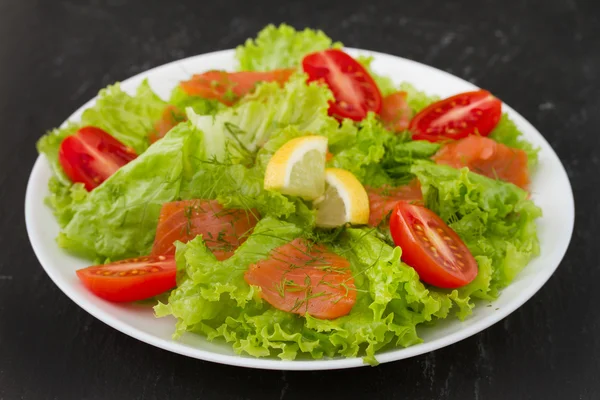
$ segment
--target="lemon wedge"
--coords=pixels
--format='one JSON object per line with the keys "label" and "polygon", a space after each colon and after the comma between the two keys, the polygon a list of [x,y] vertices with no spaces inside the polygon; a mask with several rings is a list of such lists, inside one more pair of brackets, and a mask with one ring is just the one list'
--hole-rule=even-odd
{"label": "lemon wedge", "polygon": [[267,165],[265,173],[264,186],[265,190],[275,190],[287,195],[298,196],[308,200],[313,200],[322,196],[325,190],[325,167],[328,138],[321,136],[304,136],[290,140],[277,150]]}
{"label": "lemon wedge", "polygon": [[317,209],[316,218],[316,224],[320,227],[331,228],[340,226],[347,223],[360,225],[368,223],[370,210],[368,196],[363,186],[355,176],[350,172],[346,170],[335,168],[326,168],[325,175],[326,186],[324,196],[314,203]]}

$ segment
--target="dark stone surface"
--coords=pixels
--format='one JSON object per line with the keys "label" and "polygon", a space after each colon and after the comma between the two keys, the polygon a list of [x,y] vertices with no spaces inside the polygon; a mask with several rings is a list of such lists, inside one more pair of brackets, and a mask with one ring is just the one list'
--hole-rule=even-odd
{"label": "dark stone surface", "polygon": [[[600,267],[598,252],[600,205],[598,198],[599,172],[600,80],[600,3],[594,0],[440,2],[432,0],[348,2],[264,1],[182,1],[163,3],[144,1],[9,1],[0,1],[0,198],[1,203],[0,258],[0,399],[156,399],[175,398],[266,399],[368,398],[373,399],[600,399],[600,312]],[[295,373],[259,371],[223,366],[179,356],[147,345],[107,327],[74,304],[50,281],[30,249],[24,224],[23,203],[26,181],[36,156],[34,142],[46,129],[56,126],[105,85],[175,59],[237,45],[270,22],[316,27],[348,45],[396,54],[436,66],[491,90],[531,121],[546,137],[563,161],[573,185],[577,211],[575,230],[569,251],[557,272],[535,297],[509,317],[489,329],[458,344],[418,357],[373,368],[329,372]]]}

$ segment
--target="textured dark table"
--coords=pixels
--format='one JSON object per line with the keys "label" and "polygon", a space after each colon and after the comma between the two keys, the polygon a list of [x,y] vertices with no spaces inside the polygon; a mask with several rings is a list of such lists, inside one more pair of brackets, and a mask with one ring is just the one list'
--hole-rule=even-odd
{"label": "textured dark table", "polygon": [[[348,1],[293,2],[284,8],[282,0],[252,6],[253,0],[173,2],[169,5],[139,1],[0,1],[0,249],[0,399],[164,399],[168,398],[271,399],[361,398],[380,399],[600,399],[600,312],[599,218],[600,34],[600,5],[596,0],[482,1],[458,4],[433,0],[366,2],[351,7]],[[99,322],[70,301],[50,280],[31,251],[24,224],[23,203],[26,181],[36,156],[34,142],[48,128],[58,125],[72,112],[104,86],[147,69],[183,57],[235,46],[270,22],[285,22],[298,26],[316,26],[347,45],[396,54],[441,68],[489,89],[520,112],[542,132],[562,159],[574,188],[577,212],[575,230],[570,249],[556,273],[534,298],[509,317],[484,332],[452,346],[418,357],[373,368],[326,372],[300,373],[257,371],[218,365],[172,354],[137,341]]]}

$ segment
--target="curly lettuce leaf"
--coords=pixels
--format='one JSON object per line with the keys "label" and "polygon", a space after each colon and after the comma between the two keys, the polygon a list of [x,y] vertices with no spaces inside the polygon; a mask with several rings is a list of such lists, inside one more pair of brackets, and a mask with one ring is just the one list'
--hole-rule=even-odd
{"label": "curly lettuce leaf", "polygon": [[396,186],[410,182],[414,177],[411,171],[411,167],[416,160],[427,160],[432,156],[440,149],[441,145],[436,143],[432,143],[427,141],[412,141],[400,135],[387,143],[385,156],[382,161],[383,168],[389,176],[395,180]]}
{"label": "curly lettuce leaf", "polygon": [[227,107],[217,100],[212,99],[208,99],[198,96],[189,95],[178,85],[173,90],[169,99],[168,104],[176,107],[176,109],[183,111],[190,106],[196,115],[213,115]]}
{"label": "curly lettuce leaf", "polygon": [[101,128],[125,144],[133,148],[139,155],[149,147],[148,133],[152,131],[154,124],[161,116],[165,107],[166,103],[152,91],[147,80],[144,80],[138,87],[135,95],[131,96],[123,91],[117,83],[100,91],[95,105],[84,111],[81,120],[81,126],[90,125]]}
{"label": "curly lettuce leaf", "polygon": [[530,200],[527,192],[514,185],[469,172],[466,168],[458,170],[449,167],[426,162],[416,162],[410,171],[419,177],[426,205],[443,219],[465,242],[474,256],[488,258],[491,262],[493,270],[487,294],[495,296],[499,289],[509,284],[531,259],[539,254],[539,244],[535,219],[541,216],[541,210]]}
{"label": "curly lettuce leaf", "polygon": [[100,91],[95,105],[84,111],[81,118],[81,122],[75,123],[70,122],[63,127],[52,130],[38,140],[37,145],[38,152],[45,155],[49,162],[55,175],[63,184],[70,184],[69,180],[64,173],[58,161],[58,154],[61,142],[68,136],[73,134],[81,127],[89,125],[101,128],[125,144],[135,149],[136,153],[140,154],[146,150],[149,145],[148,133],[152,131],[154,124],[161,116],[166,103],[153,92],[146,79],[137,88],[136,94],[132,96],[122,91],[118,83]]}
{"label": "curly lettuce leaf", "polygon": [[64,184],[61,180],[54,176],[49,179],[48,186],[50,195],[45,198],[45,202],[52,210],[61,228],[67,225],[74,215],[78,205],[83,203],[86,200],[89,193],[81,183],[71,184]]}
{"label": "curly lettuce leaf", "polygon": [[120,169],[101,185],[95,189],[82,202],[72,203],[68,211],[71,218],[59,235],[58,242],[61,247],[91,259],[118,259],[148,254],[154,239],[160,209],[164,203],[181,199],[201,198],[206,199],[217,199],[227,207],[257,209],[262,216],[273,215],[284,218],[296,212],[296,202],[276,192],[263,191],[263,173],[257,169],[249,169],[240,164],[220,163],[210,157],[205,133],[197,129],[188,121],[178,125],[140,156]]}
{"label": "curly lettuce leaf", "polygon": [[274,309],[260,298],[258,288],[249,286],[242,278],[249,265],[267,257],[270,251],[301,235],[302,231],[292,224],[268,218],[260,221],[252,234],[231,259],[219,262],[206,247],[200,237],[179,247],[177,252],[178,268],[184,273],[179,286],[171,295],[167,304],[160,304],[154,308],[157,316],[174,315],[178,320],[174,336],[178,337],[187,331],[204,334],[209,340],[220,339],[231,342],[235,352],[248,354],[258,357],[277,356],[283,359],[294,359],[300,356],[316,358],[339,356],[364,356],[367,362],[376,363],[375,352],[389,345],[408,346],[420,342],[416,329],[417,324],[447,315],[452,303],[449,297],[431,293],[419,280],[414,270],[400,262],[400,248],[394,248],[379,240],[367,230],[348,229],[333,250],[348,258],[351,264],[358,290],[356,304],[349,315],[333,320],[319,320],[308,315],[304,317]]}
{"label": "curly lettuce leaf", "polygon": [[80,125],[68,121],[64,127],[54,129],[48,132],[37,141],[36,146],[39,153],[44,155],[48,161],[55,177],[64,185],[71,185],[70,179],[66,176],[59,163],[58,156],[60,145],[65,138],[75,133],[80,127]]}
{"label": "curly lettuce leaf", "polygon": [[336,120],[328,116],[328,102],[333,98],[331,93],[326,87],[314,83],[306,84],[306,75],[298,74],[291,77],[282,89],[278,83],[266,83],[260,84],[254,93],[245,97],[237,106],[225,110],[214,116],[193,116],[194,124],[197,128],[209,133],[216,139],[212,154],[220,161],[228,154],[241,159],[252,154],[260,147],[266,143],[272,135],[279,132],[284,128],[291,126],[302,132],[319,133],[323,131],[329,131],[337,128],[338,124]]}
{"label": "curly lettuce leaf", "polygon": [[153,240],[160,210],[162,204],[179,198],[182,179],[190,179],[196,167],[194,160],[203,158],[202,139],[191,127],[189,123],[182,123],[177,126],[162,139],[133,161],[119,169],[108,179],[87,195],[86,201],[78,205],[71,220],[63,229],[59,235],[58,242],[61,247],[91,259],[106,258],[117,259],[148,254]]}
{"label": "curly lettuce leaf", "polygon": [[424,92],[418,90],[411,84],[407,82],[400,83],[400,90],[407,93],[407,97],[406,99],[408,104],[412,109],[414,114],[415,114],[436,101],[440,100],[440,96],[429,95]]}
{"label": "curly lettuce leaf", "polygon": [[490,134],[489,137],[500,143],[510,147],[522,150],[527,154],[529,170],[533,168],[538,164],[538,158],[539,148],[534,147],[531,143],[522,138],[522,134],[513,121],[512,121],[505,112],[502,116],[498,124]]}
{"label": "curly lettuce leaf", "polygon": [[333,43],[329,37],[319,30],[305,29],[300,32],[285,23],[278,26],[269,25],[259,32],[256,39],[248,39],[245,44],[237,47],[236,52],[236,57],[239,63],[239,70],[246,71],[266,71],[283,68],[291,68],[299,66],[303,57],[310,53],[327,49],[333,47],[341,47],[341,43]]}
{"label": "curly lettuce leaf", "polygon": [[386,151],[386,145],[389,141],[394,139],[394,135],[383,127],[377,116],[373,113],[369,113],[365,119],[357,124],[355,134],[350,136],[345,146],[340,150],[333,153],[334,157],[328,164],[329,166],[346,169],[351,172],[365,185],[376,187],[386,184],[393,184],[392,180],[384,170],[381,164]]}

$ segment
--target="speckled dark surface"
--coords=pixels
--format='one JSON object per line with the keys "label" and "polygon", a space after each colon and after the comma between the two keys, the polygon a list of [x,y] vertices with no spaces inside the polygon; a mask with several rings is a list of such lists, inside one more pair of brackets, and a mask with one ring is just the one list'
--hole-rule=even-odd
{"label": "speckled dark surface", "polygon": [[[599,202],[600,166],[600,2],[587,0],[441,2],[436,0],[363,2],[355,6],[349,1],[290,2],[266,1],[259,6],[250,1],[180,1],[170,4],[145,1],[21,1],[0,1],[0,250],[0,399],[187,399],[339,399],[600,399],[600,321]],[[373,368],[326,372],[299,373],[246,370],[186,358],[146,345],[104,325],[74,304],[51,282],[32,253],[26,234],[23,212],[25,185],[36,155],[34,142],[48,128],[58,125],[73,111],[105,85],[174,59],[235,46],[270,22],[287,22],[299,27],[316,26],[347,45],[396,54],[441,68],[491,90],[532,122],[542,132],[560,156],[570,176],[576,199],[576,226],[570,249],[556,273],[532,300],[499,324],[458,344],[418,357]]]}

